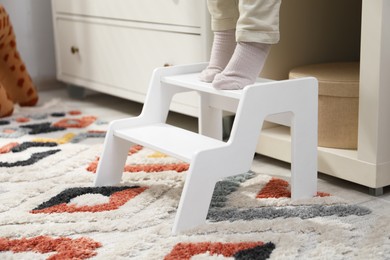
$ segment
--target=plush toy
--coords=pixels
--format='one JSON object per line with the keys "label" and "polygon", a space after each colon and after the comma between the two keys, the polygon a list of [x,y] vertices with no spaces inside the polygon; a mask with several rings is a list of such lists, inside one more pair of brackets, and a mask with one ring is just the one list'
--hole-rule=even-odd
{"label": "plush toy", "polygon": [[29,75],[16,47],[16,39],[10,19],[4,7],[0,3],[0,117],[3,117],[11,115],[13,111],[13,106],[15,102],[22,106],[34,106],[38,100],[38,95],[35,87]]}

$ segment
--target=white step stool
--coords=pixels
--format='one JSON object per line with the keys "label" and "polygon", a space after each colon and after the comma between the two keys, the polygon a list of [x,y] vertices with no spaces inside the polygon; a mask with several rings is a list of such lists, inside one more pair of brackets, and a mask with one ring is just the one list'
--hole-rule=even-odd
{"label": "white step stool", "polygon": [[[242,90],[216,90],[210,84],[198,81],[198,73],[207,67],[207,63],[157,68],[153,74],[142,113],[137,117],[113,121],[110,125],[105,139],[104,148],[97,170],[95,186],[117,185],[121,179],[129,148],[134,143],[162,152],[190,163],[190,166],[180,201],[172,233],[177,233],[204,223],[207,215],[215,184],[223,178],[248,172],[251,166],[262,125],[265,119],[291,124],[292,149],[291,180],[292,199],[311,198],[317,193],[317,115],[318,90],[316,79],[312,78],[278,81],[273,81],[261,79],[253,85],[249,85]],[[178,92],[198,91],[201,99],[199,121],[200,134],[165,124],[172,97]],[[222,110],[237,112],[235,118],[230,138],[227,142],[222,142]]]}

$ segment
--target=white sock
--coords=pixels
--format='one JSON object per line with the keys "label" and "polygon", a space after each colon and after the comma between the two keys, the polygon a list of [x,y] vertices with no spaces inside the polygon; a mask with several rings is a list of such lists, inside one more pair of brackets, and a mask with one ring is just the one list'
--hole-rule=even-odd
{"label": "white sock", "polygon": [[212,84],[214,88],[218,89],[233,90],[238,89],[242,89],[246,86],[255,83],[256,79],[259,75],[263,67],[268,53],[271,45],[269,44],[250,42],[239,42],[236,46],[234,53],[227,66],[220,74],[216,75]]}
{"label": "white sock", "polygon": [[235,33],[235,28],[230,30],[220,31],[215,31],[210,60],[208,67],[202,71],[199,77],[200,80],[206,82],[212,82],[216,74],[221,73],[225,68],[231,58],[236,46]]}

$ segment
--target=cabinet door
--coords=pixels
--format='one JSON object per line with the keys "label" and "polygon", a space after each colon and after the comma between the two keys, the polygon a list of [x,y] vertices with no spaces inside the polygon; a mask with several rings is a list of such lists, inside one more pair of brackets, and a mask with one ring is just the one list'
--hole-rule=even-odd
{"label": "cabinet door", "polygon": [[[166,65],[184,64],[202,61],[201,39],[200,35],[148,29],[142,29],[134,27],[118,26],[63,19],[56,20],[58,42],[57,54],[59,59],[58,66],[59,78],[69,82],[75,79],[75,85],[78,79],[86,83],[87,87],[115,95],[119,95],[115,92],[128,93],[124,98],[142,102],[147,90],[152,71],[157,67]],[[96,89],[94,83],[104,88]],[[196,102],[190,100],[184,102]]]}
{"label": "cabinet door", "polygon": [[204,0],[116,0],[112,1],[106,0],[52,0],[53,6],[56,13],[78,15],[114,19],[118,19],[131,21],[148,22],[185,26],[199,27],[204,23],[200,20],[203,18],[202,14],[206,9]]}

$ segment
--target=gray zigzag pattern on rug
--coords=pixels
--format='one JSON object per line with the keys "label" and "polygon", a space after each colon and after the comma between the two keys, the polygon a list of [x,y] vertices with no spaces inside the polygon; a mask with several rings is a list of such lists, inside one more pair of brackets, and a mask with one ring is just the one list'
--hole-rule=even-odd
{"label": "gray zigzag pattern on rug", "polygon": [[215,186],[210,206],[210,209],[216,208],[220,208],[225,207],[228,195],[237,190],[240,185],[240,183],[242,183],[252,178],[256,175],[256,173],[249,171],[250,172],[230,177],[227,178],[222,181],[218,182]]}
{"label": "gray zigzag pattern on rug", "polygon": [[43,152],[40,152],[32,154],[30,158],[26,160],[14,162],[12,163],[4,162],[0,162],[0,168],[3,167],[7,167],[9,168],[19,166],[28,166],[33,164],[43,159],[60,151],[62,151],[59,149],[55,149],[57,150],[51,150]]}
{"label": "gray zigzag pattern on rug", "polygon": [[362,216],[372,213],[369,209],[355,205],[333,205],[329,206],[317,205],[305,206],[281,207],[280,208],[274,207],[255,208],[247,209],[218,209],[220,210],[211,209],[208,214],[208,219],[213,222],[245,220],[247,221],[257,219],[291,218],[296,217],[303,219],[308,219],[310,218],[331,216],[344,217],[352,215]]}
{"label": "gray zigzag pattern on rug", "polygon": [[344,217],[352,215],[363,216],[371,213],[370,209],[361,206],[344,204],[340,205],[310,205],[300,206],[278,207],[265,207],[245,209],[229,208],[231,209],[222,209],[225,207],[228,195],[236,191],[240,185],[242,183],[254,177],[256,173],[250,171],[247,173],[231,177],[217,183],[213,195],[208,214],[207,219],[212,222],[229,221],[263,219],[288,218],[299,217],[297,218],[305,219],[330,216]]}

